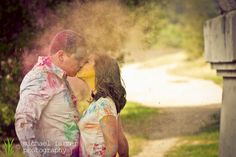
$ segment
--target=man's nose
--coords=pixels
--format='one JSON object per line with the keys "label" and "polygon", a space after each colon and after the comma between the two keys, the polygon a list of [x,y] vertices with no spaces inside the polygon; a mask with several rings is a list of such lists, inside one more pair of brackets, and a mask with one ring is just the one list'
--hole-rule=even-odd
{"label": "man's nose", "polygon": [[78,72],[81,70],[82,66],[78,66],[77,71]]}

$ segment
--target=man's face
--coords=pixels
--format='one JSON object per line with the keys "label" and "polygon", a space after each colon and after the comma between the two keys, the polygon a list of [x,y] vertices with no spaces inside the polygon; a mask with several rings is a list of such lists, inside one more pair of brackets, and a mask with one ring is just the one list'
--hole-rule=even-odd
{"label": "man's face", "polygon": [[86,57],[78,58],[77,58],[75,54],[70,55],[70,56],[64,53],[63,58],[63,68],[64,66],[63,70],[67,73],[68,76],[72,77],[76,76],[76,73],[82,68],[86,61]]}

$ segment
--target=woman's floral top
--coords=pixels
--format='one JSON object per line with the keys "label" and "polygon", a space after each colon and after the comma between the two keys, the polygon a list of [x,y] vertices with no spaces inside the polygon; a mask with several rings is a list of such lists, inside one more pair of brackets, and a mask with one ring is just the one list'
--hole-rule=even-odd
{"label": "woman's floral top", "polygon": [[105,146],[103,134],[101,128],[104,127],[101,122],[100,120],[104,117],[109,115],[113,116],[117,118],[117,114],[116,107],[113,101],[108,97],[104,98],[100,97],[97,101],[93,101],[88,108],[84,113],[79,122],[80,136],[80,156],[83,157],[100,157],[104,155],[105,151]]}

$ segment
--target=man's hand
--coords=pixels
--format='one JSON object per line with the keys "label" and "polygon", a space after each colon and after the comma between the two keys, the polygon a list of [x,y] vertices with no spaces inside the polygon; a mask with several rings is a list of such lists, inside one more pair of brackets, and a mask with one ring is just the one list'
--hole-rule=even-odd
{"label": "man's hand", "polygon": [[118,116],[118,151],[119,157],[129,157],[129,149],[128,142],[124,134],[124,133],[121,121],[120,116]]}

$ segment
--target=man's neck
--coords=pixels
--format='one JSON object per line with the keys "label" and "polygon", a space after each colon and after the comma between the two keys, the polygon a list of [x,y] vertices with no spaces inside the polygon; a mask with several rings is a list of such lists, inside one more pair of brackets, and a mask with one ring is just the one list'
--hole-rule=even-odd
{"label": "man's neck", "polygon": [[56,56],[48,56],[50,57],[53,64],[62,69],[61,64],[60,66],[59,62],[57,58],[54,57]]}
{"label": "man's neck", "polygon": [[[55,56],[50,56],[52,64],[54,64],[57,67],[59,68],[65,72],[64,68],[63,68],[62,64],[59,63],[58,59]],[[66,74],[66,73],[65,73]]]}

